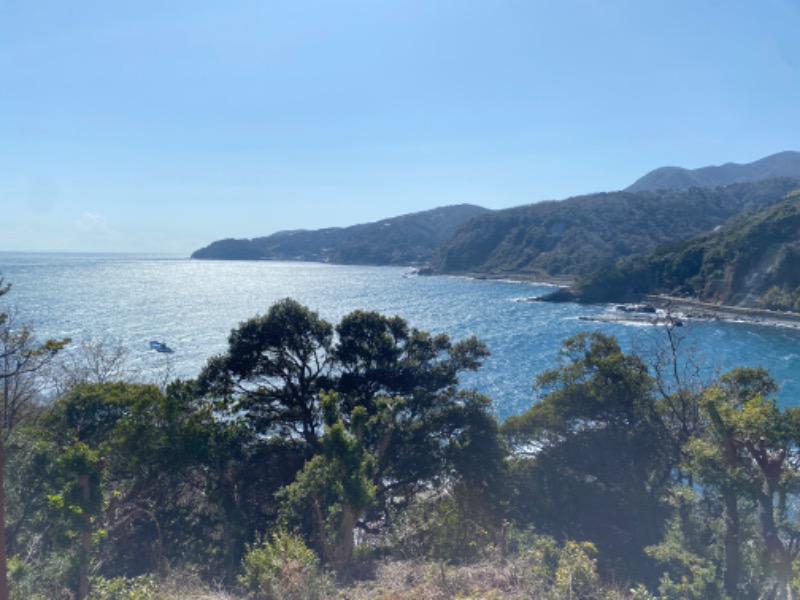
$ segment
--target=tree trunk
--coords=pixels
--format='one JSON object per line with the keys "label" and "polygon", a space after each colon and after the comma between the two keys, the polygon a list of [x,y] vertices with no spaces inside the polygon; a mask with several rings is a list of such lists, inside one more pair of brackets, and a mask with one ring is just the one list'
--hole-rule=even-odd
{"label": "tree trunk", "polygon": [[[5,528],[5,507],[4,474],[5,468],[4,433],[6,430],[6,423],[4,420],[0,425],[0,600],[9,600],[9,594],[7,572],[7,554]],[[8,395],[9,356],[6,352],[3,357],[4,361],[3,380],[3,388],[4,402],[7,401]],[[0,281],[0,297],[4,294],[7,289],[3,290],[2,285],[2,281]]]}
{"label": "tree trunk", "polygon": [[352,558],[355,545],[354,532],[359,516],[358,512],[350,504],[344,503],[339,540],[330,540],[326,534],[325,519],[319,500],[315,499],[313,505],[317,530],[323,550],[327,560],[336,572],[340,571],[349,564]]}
{"label": "tree trunk", "polygon": [[791,554],[779,536],[778,528],[775,522],[775,513],[774,500],[779,489],[782,469],[786,456],[786,450],[782,449],[775,452],[769,452],[765,439],[761,438],[756,445],[751,439],[745,442],[745,446],[762,471],[763,482],[758,495],[759,517],[762,537],[779,583],[777,598],[781,600],[793,600],[793,595],[791,587],[792,573],[792,559]]}
{"label": "tree trunk", "polygon": [[4,481],[4,471],[5,463],[3,434],[5,430],[0,426],[0,600],[9,600],[9,593],[7,575],[7,561],[6,550],[5,527],[5,504]]}
{"label": "tree trunk", "polygon": [[725,536],[724,541],[725,559],[724,588],[727,596],[735,600],[738,596],[738,589],[740,566],[741,565],[739,540],[740,526],[736,493],[726,490],[723,494],[725,509]]}
{"label": "tree trunk", "polygon": [[[724,543],[726,563],[724,577],[724,586],[726,594],[735,600],[738,596],[739,575],[741,564],[739,539],[740,527],[737,499],[737,493],[731,489],[723,488],[722,493],[725,510],[725,523],[726,527]],[[723,435],[723,450],[725,463],[730,469],[735,469],[740,461],[735,441],[731,433],[724,425],[717,412],[713,411],[711,415],[718,429]]]}
{"label": "tree trunk", "polygon": [[771,481],[767,479],[764,483],[762,492],[758,497],[759,509],[759,519],[761,527],[762,537],[774,567],[776,576],[779,582],[778,595],[779,600],[792,600],[791,581],[792,577],[791,556],[778,534],[774,518],[774,508],[773,504],[774,488]]}
{"label": "tree trunk", "polygon": [[345,503],[343,507],[342,523],[340,535],[341,537],[335,548],[335,567],[337,571],[343,568],[349,564],[353,555],[355,545],[354,532],[358,517],[357,511],[349,504]]}
{"label": "tree trunk", "polygon": [[91,517],[89,509],[90,491],[90,478],[89,474],[82,474],[78,476],[78,482],[81,489],[83,503],[82,512],[82,520],[81,543],[79,571],[79,589],[78,600],[84,600],[88,595],[88,583],[89,561],[91,546]]}
{"label": "tree trunk", "polygon": [[233,585],[235,582],[236,566],[235,532],[237,516],[237,493],[235,485],[236,474],[229,468],[220,467],[221,474],[217,483],[223,520],[222,525],[222,544],[224,556],[223,571],[224,582],[228,585]]}

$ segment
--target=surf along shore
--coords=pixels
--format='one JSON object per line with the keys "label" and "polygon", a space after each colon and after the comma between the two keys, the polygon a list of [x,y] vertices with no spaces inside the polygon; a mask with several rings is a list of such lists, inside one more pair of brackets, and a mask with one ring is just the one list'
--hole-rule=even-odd
{"label": "surf along shore", "polygon": [[681,298],[663,295],[649,295],[644,297],[644,301],[668,313],[688,319],[711,320],[721,320],[780,327],[800,329],[800,313],[714,304],[691,299]]}
{"label": "surf along shore", "polygon": [[[650,322],[654,324],[677,323],[683,320],[716,320],[794,329],[800,330],[800,313],[716,304],[692,299],[665,295],[643,295],[633,304],[615,304],[611,306],[624,306],[623,310],[611,310],[584,319],[598,321],[633,321]],[[478,279],[487,279],[531,282],[563,288],[569,288],[575,281],[569,276],[556,277],[520,272],[486,273],[468,272],[454,275]],[[639,311],[632,307],[643,304],[651,305],[659,312],[655,314]],[[537,301],[543,298],[530,298]]]}
{"label": "surf along shore", "polygon": [[648,323],[654,325],[666,325],[681,326],[685,320],[723,321],[800,330],[800,313],[788,312],[714,304],[690,299],[661,295],[645,295],[635,304],[613,304],[604,312],[596,315],[580,318],[587,321],[608,322],[629,322]]}

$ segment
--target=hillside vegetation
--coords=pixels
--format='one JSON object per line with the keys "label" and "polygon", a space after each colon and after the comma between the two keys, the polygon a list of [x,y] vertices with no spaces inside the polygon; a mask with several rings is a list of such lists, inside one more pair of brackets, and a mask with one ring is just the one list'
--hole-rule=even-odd
{"label": "hillside vegetation", "polygon": [[193,253],[191,258],[202,259],[245,260],[296,260],[330,262],[340,264],[386,265],[415,265],[429,262],[440,245],[454,233],[456,229],[474,216],[488,212],[486,208],[465,204],[408,214],[376,222],[341,228],[287,231],[253,239],[228,239],[217,241]]}
{"label": "hillside vegetation", "polygon": [[733,306],[790,310],[800,310],[800,192],[792,192],[782,201],[753,213],[739,215],[724,226],[686,242],[663,245],[646,258],[638,257],[621,261],[615,266],[597,270],[583,279],[572,293],[573,298],[588,301],[616,301],[639,293],[663,293]]}
{"label": "hillside vegetation", "polygon": [[751,212],[775,202],[800,185],[800,152],[782,152],[745,165],[733,164],[691,170],[668,166],[648,173],[623,191],[597,193],[494,211],[465,203],[342,228],[286,231],[252,239],[223,239],[193,253],[191,258],[237,260],[296,260],[368,265],[430,265],[434,272],[449,274],[514,275],[549,278],[560,277],[576,279],[626,257],[649,254],[662,244],[685,241],[713,230],[737,214]]}
{"label": "hillside vegetation", "polygon": [[437,271],[443,273],[524,274],[550,276],[566,275],[579,276],[625,256],[647,254],[663,243],[686,240],[718,227],[738,213],[773,203],[800,185],[800,179],[783,178],[713,188],[694,188],[686,190],[602,193],[576,197],[561,201],[545,202],[480,215],[467,223],[443,246],[436,264]]}

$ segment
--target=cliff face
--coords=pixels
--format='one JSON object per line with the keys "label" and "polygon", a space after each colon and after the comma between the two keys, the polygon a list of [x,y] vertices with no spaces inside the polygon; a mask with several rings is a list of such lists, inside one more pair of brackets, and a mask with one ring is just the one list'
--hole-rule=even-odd
{"label": "cliff face", "polygon": [[739,215],[714,231],[685,242],[662,246],[648,257],[633,257],[587,275],[571,293],[571,297],[584,301],[621,301],[632,294],[663,293],[733,306],[800,311],[800,192],[786,195],[783,200],[754,212]]}
{"label": "cliff face", "polygon": [[781,306],[775,302],[778,295],[800,293],[800,197],[786,201],[755,214],[737,219],[729,226],[704,240],[701,245],[703,257],[694,287],[699,297],[708,300],[736,306],[759,306],[792,309],[790,305]]}

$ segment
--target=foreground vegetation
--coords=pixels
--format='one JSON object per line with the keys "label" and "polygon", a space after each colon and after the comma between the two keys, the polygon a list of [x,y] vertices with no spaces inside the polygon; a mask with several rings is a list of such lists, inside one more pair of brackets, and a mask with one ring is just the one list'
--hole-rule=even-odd
{"label": "foreground vegetation", "polygon": [[12,599],[325,598],[794,598],[799,584],[797,501],[800,496],[800,409],[775,404],[776,386],[764,369],[742,368],[703,382],[672,329],[664,329],[664,348],[649,358],[623,352],[613,337],[590,332],[565,340],[560,364],[537,376],[530,410],[498,424],[487,397],[458,387],[459,374],[479,368],[488,351],[478,339],[453,340],[413,329],[401,318],[356,310],[334,325],[288,298],[231,331],[227,352],[211,358],[195,380],[145,383],[128,371],[121,353],[100,344],[62,349],[63,342],[38,343],[3,313],[2,328],[6,511],[6,547]]}

